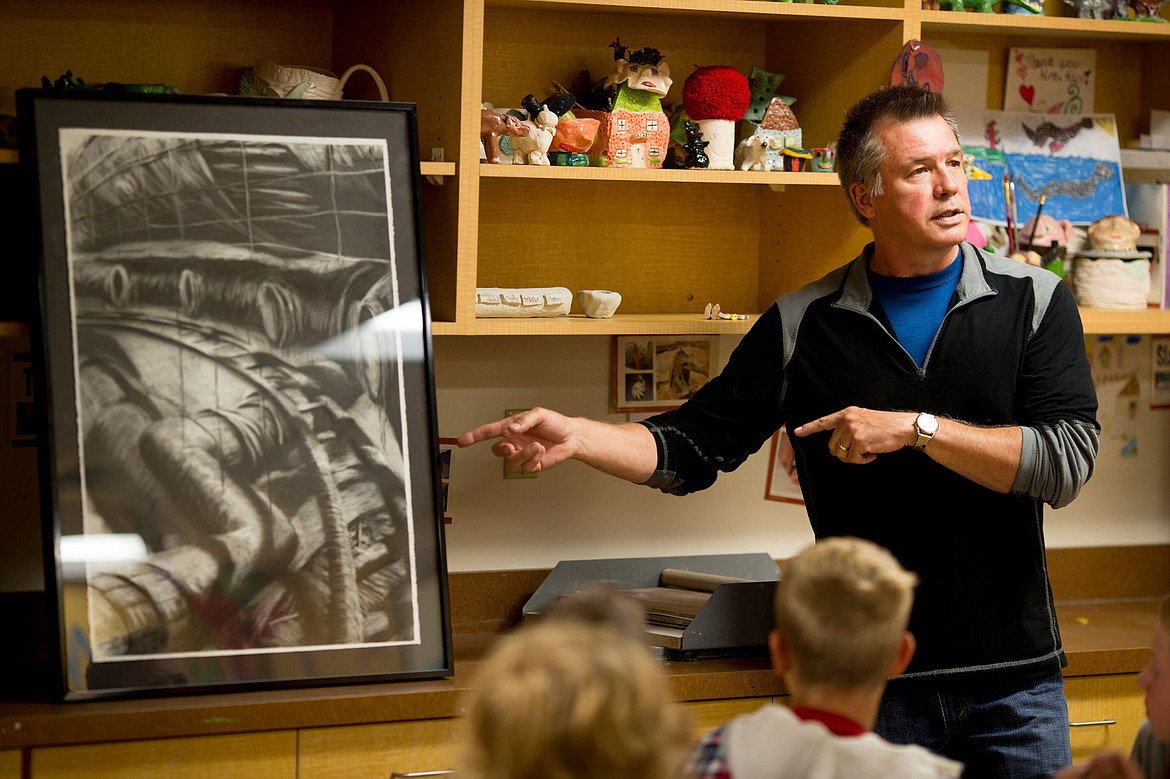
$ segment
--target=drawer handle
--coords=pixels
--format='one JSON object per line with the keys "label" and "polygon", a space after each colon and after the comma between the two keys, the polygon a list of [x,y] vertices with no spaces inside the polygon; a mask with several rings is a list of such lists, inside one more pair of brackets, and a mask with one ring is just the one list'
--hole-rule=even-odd
{"label": "drawer handle", "polygon": [[1103,726],[1116,725],[1117,721],[1113,719],[1108,719],[1106,720],[1102,720],[1078,722],[1070,722],[1069,727],[1080,727]]}
{"label": "drawer handle", "polygon": [[452,775],[456,773],[453,769],[444,769],[442,770],[421,771],[413,772],[399,772],[395,771],[390,774],[390,779],[419,779],[425,777],[435,777]]}

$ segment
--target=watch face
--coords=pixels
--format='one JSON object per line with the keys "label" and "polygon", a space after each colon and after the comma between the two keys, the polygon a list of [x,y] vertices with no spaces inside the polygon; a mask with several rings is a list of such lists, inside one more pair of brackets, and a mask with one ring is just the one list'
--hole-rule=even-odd
{"label": "watch face", "polygon": [[936,418],[932,415],[923,413],[917,417],[916,424],[920,433],[931,437],[938,429],[938,423]]}

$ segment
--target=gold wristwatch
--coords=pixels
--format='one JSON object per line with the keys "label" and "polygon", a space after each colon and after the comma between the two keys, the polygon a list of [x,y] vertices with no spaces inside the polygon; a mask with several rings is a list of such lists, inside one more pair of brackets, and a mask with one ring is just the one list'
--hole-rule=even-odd
{"label": "gold wristwatch", "polygon": [[915,424],[917,435],[917,439],[913,447],[916,451],[923,451],[934,436],[938,429],[938,421],[934,416],[928,413],[919,413],[916,418]]}

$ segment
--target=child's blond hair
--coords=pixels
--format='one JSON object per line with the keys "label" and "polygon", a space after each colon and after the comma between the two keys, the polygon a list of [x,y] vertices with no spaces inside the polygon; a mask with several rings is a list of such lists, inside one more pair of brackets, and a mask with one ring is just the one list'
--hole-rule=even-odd
{"label": "child's blond hair", "polygon": [[526,625],[501,639],[476,672],[466,700],[462,774],[479,779],[670,779],[676,775],[690,745],[690,722],[686,710],[674,700],[663,676],[663,669],[646,644],[609,625],[575,623],[570,620],[549,620]]}
{"label": "child's blond hair", "polygon": [[775,599],[775,625],[792,651],[796,673],[805,684],[850,688],[884,683],[900,649],[909,618],[916,577],[904,569],[888,551],[872,542],[852,537],[832,537],[817,542],[786,562]]}

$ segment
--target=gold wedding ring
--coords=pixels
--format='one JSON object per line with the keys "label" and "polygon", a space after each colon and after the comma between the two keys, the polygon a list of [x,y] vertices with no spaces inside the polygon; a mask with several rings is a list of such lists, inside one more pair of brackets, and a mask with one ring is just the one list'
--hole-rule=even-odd
{"label": "gold wedding ring", "polygon": [[849,448],[848,446],[843,445],[839,442],[836,443],[837,448],[844,452],[848,452]]}

